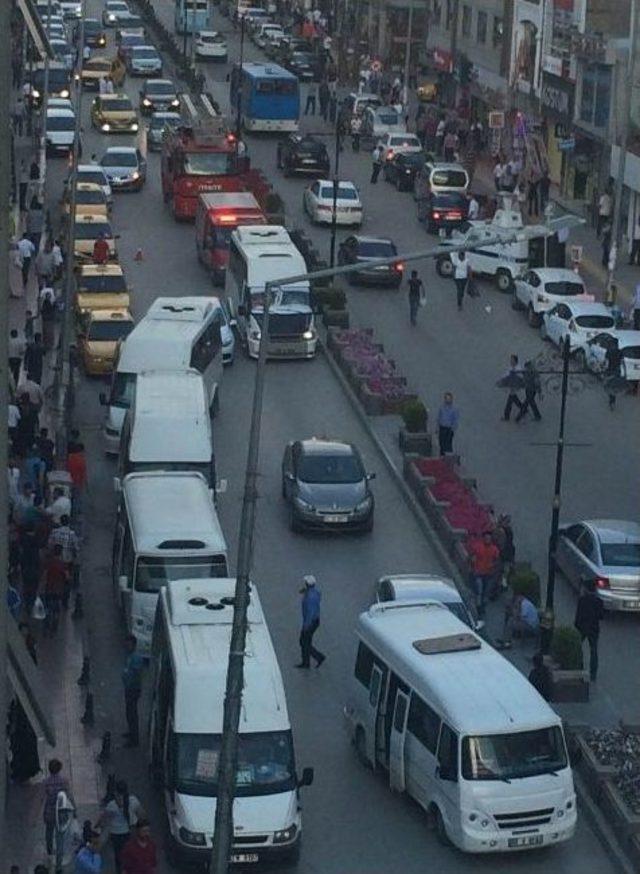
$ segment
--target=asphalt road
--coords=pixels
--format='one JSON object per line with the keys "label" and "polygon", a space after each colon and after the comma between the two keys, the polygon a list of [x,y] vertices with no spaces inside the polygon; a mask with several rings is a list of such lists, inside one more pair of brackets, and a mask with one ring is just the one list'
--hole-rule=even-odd
{"label": "asphalt road", "polygon": [[[304,792],[304,842],[299,872],[383,874],[399,871],[418,874],[427,865],[447,874],[457,871],[506,871],[515,865],[526,874],[552,866],[555,872],[596,871],[603,874],[615,871],[584,819],[573,842],[551,851],[508,857],[469,857],[440,847],[417,806],[390,793],[383,780],[359,767],[342,726],[342,708],[353,665],[353,624],[358,612],[370,603],[374,579],[387,571],[442,570],[347,403],[323,358],[311,362],[273,364],[268,371],[262,438],[260,493],[254,554],[254,579],[259,587],[283,673],[300,766],[314,765],[317,782]],[[445,311],[451,303],[450,287],[433,283],[433,298],[412,347],[407,343],[405,299],[392,293],[356,292],[349,297],[356,316],[373,324],[410,376],[409,363],[420,369],[423,352],[431,363],[423,369],[435,398],[443,386],[440,368],[444,367],[464,409],[463,452],[490,488],[489,476],[479,470],[483,451],[491,458],[487,468],[507,467],[508,448],[490,455],[486,431],[482,433],[483,409],[499,402],[490,387],[514,335],[522,349],[535,343],[500,300],[496,318],[465,314],[457,321]],[[291,535],[279,493],[279,466],[285,441],[314,434],[338,436],[358,443],[369,468],[376,471],[377,519],[372,535],[330,539]],[[93,650],[97,727],[117,735],[124,728],[119,676],[122,654],[122,631],[111,594],[110,561],[115,502],[112,486],[113,466],[102,453],[99,430],[103,414],[97,400],[100,381],[80,379],[76,416],[89,450],[90,466],[84,581]],[[196,259],[193,226],[175,224],[162,203],[158,154],[150,154],[148,182],[142,194],[116,195],[113,217],[121,260],[133,289],[133,312],[139,318],[157,295],[211,294],[211,287]],[[221,412],[215,423],[219,475],[229,483],[220,500],[220,515],[232,557],[235,553],[255,365],[241,358],[224,375]],[[316,641],[329,657],[320,671],[296,672],[300,576],[310,572],[317,575],[323,592],[322,626]],[[380,184],[375,195],[365,192],[368,231],[403,228],[403,242],[414,244],[424,238],[412,218],[412,202]],[[127,779],[149,809],[157,836],[162,832],[159,797],[150,790],[142,749],[137,755],[115,745],[112,769]],[[249,142],[254,163],[275,174],[274,141],[258,138]],[[128,138],[109,139],[90,130],[87,99],[83,106],[85,156]],[[300,213],[302,182],[276,180],[276,187],[285,195],[291,217]],[[368,169],[366,159],[345,154],[345,174],[361,183]],[[50,178],[52,188],[63,176],[61,161]],[[541,477],[534,466],[530,471],[532,495]],[[137,99],[138,80],[128,80],[126,90]],[[517,466],[514,461],[504,473],[505,489]],[[476,416],[479,440],[473,441],[472,409]],[[143,248],[144,261],[133,261],[137,248]],[[482,445],[478,459],[470,453],[476,442]],[[464,343],[452,343],[454,325]],[[213,74],[222,82],[226,71],[216,67]],[[477,342],[482,328],[487,332],[486,343]],[[91,0],[88,9],[95,14],[99,5]],[[328,235],[314,232],[327,246]]]}

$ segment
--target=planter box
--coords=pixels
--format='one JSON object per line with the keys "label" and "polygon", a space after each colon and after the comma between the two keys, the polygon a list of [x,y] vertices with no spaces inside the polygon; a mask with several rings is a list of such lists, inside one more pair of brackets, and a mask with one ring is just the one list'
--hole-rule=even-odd
{"label": "planter box", "polygon": [[589,701],[589,685],[588,672],[581,670],[563,670],[552,668],[552,695],[551,700],[554,702],[574,702],[583,703]]}
{"label": "planter box", "polygon": [[417,395],[413,394],[406,394],[399,398],[395,399],[385,399],[384,404],[384,413],[387,415],[400,415],[406,403],[417,399]]}
{"label": "planter box", "polygon": [[623,843],[628,843],[632,837],[640,835],[640,815],[633,813],[628,807],[617,788],[611,780],[606,780],[603,785],[600,800],[600,804],[610,824]]}
{"label": "planter box", "polygon": [[348,310],[333,310],[323,309],[323,325],[328,328],[330,327],[349,328],[349,314]]}
{"label": "planter box", "polygon": [[381,395],[370,391],[366,383],[362,383],[359,387],[358,395],[367,415],[374,416],[383,415],[384,411],[384,400]]}
{"label": "planter box", "polygon": [[575,734],[575,741],[581,755],[580,761],[577,767],[579,772],[588,786],[590,793],[595,800],[599,802],[604,782],[613,778],[616,772],[615,766],[601,764],[596,757],[592,749],[585,738],[580,734]]}
{"label": "planter box", "polygon": [[628,849],[631,860],[636,870],[640,870],[640,835],[634,835],[629,842]]}
{"label": "planter box", "polygon": [[404,428],[400,428],[399,433],[399,446],[402,452],[416,454],[423,456],[430,456],[432,453],[432,441],[430,433],[426,431],[422,432],[409,432]]}

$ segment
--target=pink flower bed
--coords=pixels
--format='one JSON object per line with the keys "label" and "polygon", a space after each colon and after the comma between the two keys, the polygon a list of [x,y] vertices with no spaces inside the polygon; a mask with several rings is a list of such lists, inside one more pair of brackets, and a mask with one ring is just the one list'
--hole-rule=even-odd
{"label": "pink flower bed", "polygon": [[405,380],[398,377],[373,377],[366,380],[366,384],[370,392],[381,395],[385,401],[400,401],[407,396]]}

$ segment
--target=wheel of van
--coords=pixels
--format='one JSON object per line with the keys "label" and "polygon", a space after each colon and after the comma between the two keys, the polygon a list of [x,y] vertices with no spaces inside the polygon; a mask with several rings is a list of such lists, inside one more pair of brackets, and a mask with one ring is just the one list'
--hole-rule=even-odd
{"label": "wheel of van", "polygon": [[446,257],[436,259],[436,271],[440,277],[449,279],[453,277],[453,264],[448,256]]}
{"label": "wheel of van", "polygon": [[527,312],[527,319],[529,326],[535,328],[539,327],[542,321],[540,315],[535,312],[532,305],[529,304]]}
{"label": "wheel of van", "polygon": [[498,290],[502,293],[511,293],[513,289],[513,281],[509,272],[503,269],[499,269],[496,274],[496,283]]}
{"label": "wheel of van", "polygon": [[520,300],[514,292],[512,299],[511,306],[514,311],[520,311],[524,309],[524,307]]}
{"label": "wheel of van", "polygon": [[447,847],[451,846],[451,841],[447,833],[443,817],[438,807],[435,807],[434,812],[435,825],[437,837],[440,844]]}
{"label": "wheel of van", "polygon": [[371,770],[371,764],[367,755],[366,748],[366,738],[364,730],[360,726],[356,731],[354,742],[355,749],[357,758],[364,767]]}

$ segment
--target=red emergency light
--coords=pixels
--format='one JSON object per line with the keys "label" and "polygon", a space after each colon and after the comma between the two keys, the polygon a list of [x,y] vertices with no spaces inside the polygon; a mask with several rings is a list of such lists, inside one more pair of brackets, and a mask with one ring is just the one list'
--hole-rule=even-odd
{"label": "red emergency light", "polygon": [[229,213],[222,213],[217,217],[219,224],[237,224],[238,219],[236,214]]}

